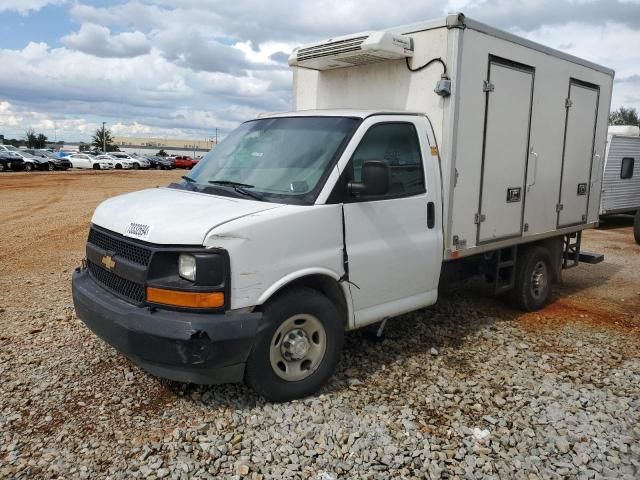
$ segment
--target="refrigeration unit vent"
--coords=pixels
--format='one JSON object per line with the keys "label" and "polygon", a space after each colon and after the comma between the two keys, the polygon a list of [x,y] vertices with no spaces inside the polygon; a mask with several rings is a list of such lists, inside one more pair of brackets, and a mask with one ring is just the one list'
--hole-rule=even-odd
{"label": "refrigeration unit vent", "polygon": [[413,46],[411,38],[401,35],[397,35],[387,32],[366,32],[366,33],[332,39],[296,49],[289,58],[289,65],[299,67],[317,70],[325,70],[362,65],[409,57],[413,57]]}

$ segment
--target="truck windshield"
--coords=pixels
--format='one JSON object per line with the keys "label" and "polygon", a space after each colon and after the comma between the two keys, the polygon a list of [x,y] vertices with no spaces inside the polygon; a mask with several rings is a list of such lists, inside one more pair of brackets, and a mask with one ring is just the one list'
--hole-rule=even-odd
{"label": "truck windshield", "polygon": [[337,154],[358,125],[358,119],[343,117],[286,117],[280,118],[260,119],[244,123],[231,133],[205,156],[189,174],[189,183],[237,193],[250,192],[254,198],[276,202],[306,204],[313,202]]}

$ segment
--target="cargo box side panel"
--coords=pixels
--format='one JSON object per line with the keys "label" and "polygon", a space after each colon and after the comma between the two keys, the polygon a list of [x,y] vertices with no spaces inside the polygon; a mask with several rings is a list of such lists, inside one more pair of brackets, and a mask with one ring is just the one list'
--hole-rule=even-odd
{"label": "cargo box side panel", "polygon": [[[611,137],[605,164],[602,188],[601,213],[603,214],[633,211],[640,208],[640,137],[615,136]],[[626,164],[623,172],[623,158]],[[630,163],[633,168],[628,168]]]}
{"label": "cargo box side panel", "polygon": [[[452,251],[460,251],[459,255],[468,255],[491,247],[491,242],[478,249],[478,214],[492,215],[489,210],[481,212],[482,158],[487,94],[485,90],[490,59],[496,57],[532,67],[535,72],[534,78],[531,119],[526,165],[526,179],[522,193],[523,211],[521,232],[514,237],[514,243],[525,241],[529,237],[553,233],[557,228],[557,207],[560,189],[566,110],[569,83],[572,78],[597,85],[600,90],[595,135],[584,141],[593,143],[594,155],[604,156],[612,77],[608,74],[493,35],[468,28],[462,34],[461,66],[454,80],[458,85],[459,107],[455,113],[457,117],[457,127],[454,133],[455,157],[450,160],[455,170],[453,200],[449,210],[451,227],[445,245]],[[595,157],[591,178],[592,185],[587,223],[596,222],[600,199],[599,191],[602,163]],[[514,118],[512,123],[505,122],[505,136],[521,130],[523,120]]]}

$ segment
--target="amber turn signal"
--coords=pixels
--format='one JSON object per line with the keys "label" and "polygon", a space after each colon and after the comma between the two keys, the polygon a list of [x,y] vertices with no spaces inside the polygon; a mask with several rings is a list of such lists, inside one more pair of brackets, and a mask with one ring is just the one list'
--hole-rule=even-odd
{"label": "amber turn signal", "polygon": [[147,301],[153,303],[182,307],[197,308],[218,308],[224,306],[225,301],[223,292],[198,292],[178,291],[151,287],[147,287]]}

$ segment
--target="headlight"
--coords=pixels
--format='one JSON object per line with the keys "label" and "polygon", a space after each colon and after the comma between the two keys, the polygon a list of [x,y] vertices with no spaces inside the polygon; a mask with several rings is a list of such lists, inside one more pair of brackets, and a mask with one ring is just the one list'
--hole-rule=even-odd
{"label": "headlight", "polygon": [[196,260],[194,256],[189,254],[180,254],[178,264],[179,268],[178,269],[179,275],[186,280],[195,281],[196,275]]}

